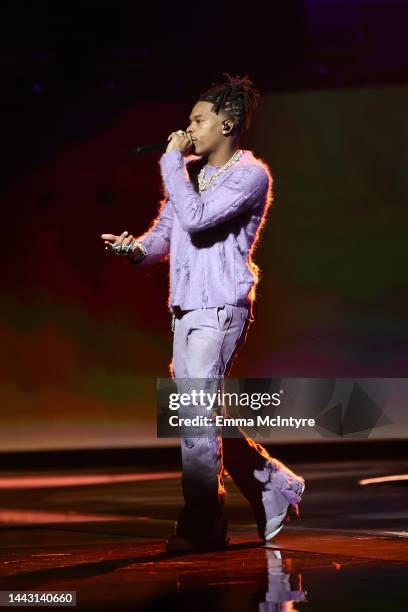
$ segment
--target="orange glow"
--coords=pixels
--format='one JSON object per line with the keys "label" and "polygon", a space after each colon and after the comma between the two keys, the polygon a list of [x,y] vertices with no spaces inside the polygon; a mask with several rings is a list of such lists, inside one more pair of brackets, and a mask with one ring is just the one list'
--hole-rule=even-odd
{"label": "orange glow", "polygon": [[119,474],[102,474],[55,476],[48,476],[38,475],[18,477],[0,477],[0,489],[14,489],[33,488],[56,487],[77,486],[114,483],[123,482],[136,482],[171,479],[177,479],[181,477],[181,472],[161,472],[157,473]]}
{"label": "orange glow", "polygon": [[387,476],[362,479],[357,482],[361,485],[378,484],[385,483],[389,482],[408,481],[408,474],[402,474],[400,475],[395,475]]}
{"label": "orange glow", "polygon": [[143,520],[149,520],[142,517],[132,517],[128,515],[85,514],[77,512],[50,512],[42,510],[30,510],[8,509],[0,511],[0,524],[14,525],[29,524],[71,523],[96,522],[111,522]]}

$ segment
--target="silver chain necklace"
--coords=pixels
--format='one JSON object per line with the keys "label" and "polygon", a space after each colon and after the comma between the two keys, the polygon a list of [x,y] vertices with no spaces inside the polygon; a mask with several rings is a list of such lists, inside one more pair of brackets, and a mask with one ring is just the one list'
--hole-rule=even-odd
{"label": "silver chain necklace", "polygon": [[213,174],[211,176],[208,181],[204,180],[205,169],[207,166],[203,167],[199,173],[198,176],[199,191],[203,191],[209,188],[218,176],[241,158],[245,151],[241,149],[236,151],[230,159]]}

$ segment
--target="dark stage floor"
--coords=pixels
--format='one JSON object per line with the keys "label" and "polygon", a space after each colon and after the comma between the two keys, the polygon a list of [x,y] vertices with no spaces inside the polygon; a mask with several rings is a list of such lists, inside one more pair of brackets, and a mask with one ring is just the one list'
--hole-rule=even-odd
{"label": "dark stage floor", "polygon": [[300,520],[295,518],[267,547],[259,541],[249,506],[231,481],[225,481],[229,494],[227,508],[230,525],[231,546],[227,551],[209,554],[170,556],[164,552],[165,537],[170,533],[181,502],[178,472],[160,470],[90,469],[1,472],[0,476],[1,508],[0,590],[76,591],[77,610],[184,610],[205,611],[346,610],[401,610],[406,608],[408,567],[407,488],[395,483],[360,486],[358,480],[389,474],[404,474],[407,466],[400,461],[379,459],[322,463],[295,463],[288,464],[307,479]]}

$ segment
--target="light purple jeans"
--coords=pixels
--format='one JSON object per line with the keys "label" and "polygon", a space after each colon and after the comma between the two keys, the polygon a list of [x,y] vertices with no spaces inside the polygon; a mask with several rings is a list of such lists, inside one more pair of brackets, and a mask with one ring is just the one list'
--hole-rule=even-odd
{"label": "light purple jeans", "polygon": [[[271,458],[264,448],[249,438],[238,427],[238,437],[222,437],[223,429],[214,427],[204,437],[181,437],[182,471],[182,487],[185,503],[178,519],[176,534],[192,538],[199,530],[208,537],[217,537],[221,523],[226,523],[223,511],[226,494],[222,477],[224,467],[249,501],[259,493],[253,473],[255,469],[263,469],[265,462]],[[197,383],[202,382],[207,391],[215,392],[222,387],[224,377],[228,375],[239,348],[245,342],[248,329],[253,319],[248,307],[226,304],[222,307],[181,311],[176,314],[174,329],[172,375],[180,392],[188,391],[190,387],[197,389]],[[190,407],[179,410],[179,416],[210,415],[205,406]]]}

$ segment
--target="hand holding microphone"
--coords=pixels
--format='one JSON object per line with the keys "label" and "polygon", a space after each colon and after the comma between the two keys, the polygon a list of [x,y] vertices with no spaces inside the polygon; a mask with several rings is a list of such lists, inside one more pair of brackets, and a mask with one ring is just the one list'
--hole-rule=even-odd
{"label": "hand holding microphone", "polygon": [[182,150],[183,154],[188,151],[190,147],[185,148],[190,141],[191,146],[193,145],[190,134],[188,134],[182,130],[178,130],[177,132],[173,132],[166,140],[158,143],[142,145],[129,149],[128,154],[131,156],[137,156],[145,154],[159,152],[163,153],[168,146],[169,148],[169,140],[170,140],[177,135],[181,136],[182,134],[187,135],[188,140],[184,138],[177,140],[177,144],[175,144],[172,139],[171,145],[171,149],[168,148],[167,150],[171,150],[178,147]]}
{"label": "hand holding microphone", "polygon": [[179,148],[183,155],[187,154],[189,150],[193,147],[193,143],[191,137],[189,133],[182,130],[177,130],[179,131],[173,132],[169,135],[168,140],[170,141],[165,152],[169,152],[175,149]]}

